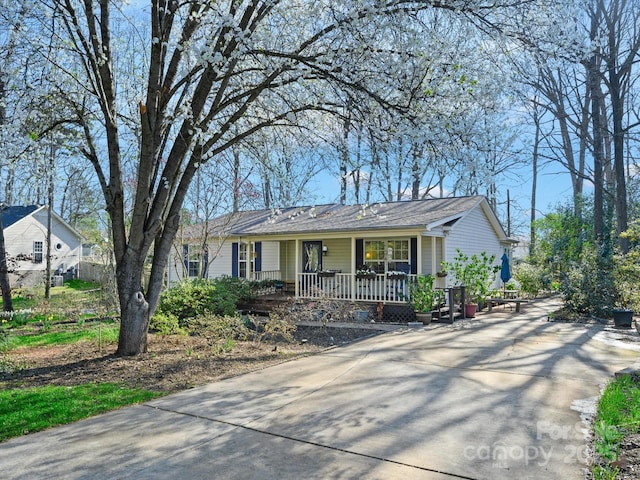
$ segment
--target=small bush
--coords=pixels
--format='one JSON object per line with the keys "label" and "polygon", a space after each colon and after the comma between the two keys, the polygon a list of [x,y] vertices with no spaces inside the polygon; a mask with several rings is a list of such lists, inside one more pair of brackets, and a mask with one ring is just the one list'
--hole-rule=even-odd
{"label": "small bush", "polygon": [[544,272],[541,267],[528,263],[521,263],[514,266],[513,277],[519,283],[521,291],[529,297],[535,298],[544,287]]}
{"label": "small bush", "polygon": [[256,334],[255,341],[256,344],[260,344],[263,340],[282,341],[289,343],[294,341],[294,334],[297,328],[295,324],[279,315],[275,313],[271,313],[268,320],[261,327],[260,332]]}
{"label": "small bush", "polygon": [[5,327],[6,320],[1,318],[0,323],[0,353],[6,352],[10,347],[11,343],[10,338],[10,333],[9,329]]}
{"label": "small bush", "polygon": [[208,314],[185,320],[185,326],[189,333],[206,338],[209,344],[213,345],[222,340],[232,339],[239,340],[245,340],[250,336],[250,331],[246,326],[243,320],[237,316]]}
{"label": "small bush", "polygon": [[582,314],[591,314],[608,316],[615,302],[615,292],[610,261],[605,258],[600,258],[592,248],[584,251],[581,263],[572,265],[566,272],[563,277],[560,289],[566,306],[571,311]]}
{"label": "small bush", "polygon": [[185,330],[180,325],[178,317],[170,313],[155,313],[150,321],[150,329],[156,331],[160,334],[165,335],[184,334]]}
{"label": "small bush", "polygon": [[294,323],[306,321],[318,321],[325,325],[330,322],[349,322],[353,320],[356,311],[361,309],[362,307],[353,302],[332,299],[328,297],[320,297],[312,300],[300,299],[291,299],[276,309],[275,313],[281,317],[285,318]]}
{"label": "small bush", "polygon": [[181,327],[185,321],[203,315],[233,316],[236,312],[238,304],[246,301],[252,297],[252,288],[250,282],[243,279],[224,277],[219,279],[211,280],[200,279],[185,281],[165,291],[161,296],[157,310],[158,314],[171,314],[178,318]]}

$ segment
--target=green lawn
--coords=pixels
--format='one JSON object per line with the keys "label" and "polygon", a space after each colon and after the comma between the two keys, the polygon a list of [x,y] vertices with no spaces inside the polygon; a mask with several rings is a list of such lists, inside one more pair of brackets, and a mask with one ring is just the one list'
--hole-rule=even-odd
{"label": "green lawn", "polygon": [[72,422],[125,406],[140,403],[162,395],[161,393],[144,390],[127,388],[117,384],[110,383],[106,384],[88,384],[70,387],[60,386],[50,386],[0,391],[0,442],[15,437]]}
{"label": "green lawn", "polygon": [[615,479],[619,469],[610,464],[618,459],[621,439],[627,434],[638,432],[640,428],[640,382],[629,375],[624,375],[615,379],[608,384],[599,401],[597,415],[594,425],[595,435],[595,452],[606,462],[602,464],[596,464],[592,469],[595,479]]}
{"label": "green lawn", "polygon": [[74,343],[82,340],[93,341],[97,341],[103,344],[112,343],[118,340],[119,327],[113,324],[97,325],[93,325],[89,326],[70,328],[57,331],[32,333],[34,334],[12,335],[7,339],[7,350],[23,347],[33,347],[55,345]]}
{"label": "green lawn", "polygon": [[[89,322],[87,318],[105,318],[105,314],[96,314],[103,293],[97,284],[73,280],[60,287],[51,288],[51,301],[45,301],[43,287],[19,290],[13,300],[14,308],[21,311],[0,318],[0,374],[9,363],[4,356],[7,352],[22,347],[35,347],[73,343],[81,341],[97,342],[101,345],[117,342],[119,323],[112,321]],[[161,393],[129,388],[116,384],[88,384],[70,387],[52,386],[13,389],[0,391],[0,441],[59,425],[65,424],[125,406],[146,401],[161,395]]]}

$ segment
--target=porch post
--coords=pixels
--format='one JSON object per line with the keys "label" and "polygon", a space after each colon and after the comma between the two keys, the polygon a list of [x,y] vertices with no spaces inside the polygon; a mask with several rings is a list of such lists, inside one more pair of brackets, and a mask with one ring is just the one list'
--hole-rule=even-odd
{"label": "porch post", "polygon": [[438,270],[437,259],[437,239],[434,235],[432,238],[431,236],[432,248],[432,274],[435,278],[435,276]]}
{"label": "porch post", "polygon": [[300,244],[300,240],[296,239],[295,242],[295,260],[294,264],[295,266],[294,277],[295,285],[294,283],[295,291],[295,297],[299,299],[300,293],[299,280],[298,275],[301,270],[301,259]]}
{"label": "porch post", "polygon": [[416,270],[416,274],[419,275],[423,274],[422,270],[422,234],[418,234],[417,236],[416,245],[417,252],[416,253],[416,263],[417,261]]}
{"label": "porch post", "polygon": [[357,268],[356,249],[356,239],[353,235],[351,238],[351,266],[350,287],[350,291],[351,301],[355,300],[356,278],[355,276]]}

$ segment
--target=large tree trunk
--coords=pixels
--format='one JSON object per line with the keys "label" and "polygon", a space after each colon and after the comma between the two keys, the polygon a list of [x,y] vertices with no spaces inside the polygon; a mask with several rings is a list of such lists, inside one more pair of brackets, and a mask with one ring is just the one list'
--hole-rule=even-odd
{"label": "large tree trunk", "polygon": [[4,235],[4,229],[1,215],[3,207],[0,206],[0,289],[2,290],[3,310],[9,312],[13,311],[12,297],[9,277],[8,272],[7,259]]}

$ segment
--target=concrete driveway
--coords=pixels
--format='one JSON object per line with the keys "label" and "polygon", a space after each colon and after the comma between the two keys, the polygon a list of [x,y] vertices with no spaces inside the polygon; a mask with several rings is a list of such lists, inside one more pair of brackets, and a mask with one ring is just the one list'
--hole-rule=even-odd
{"label": "concrete driveway", "polygon": [[72,478],[111,479],[433,479],[584,479],[587,418],[602,387],[615,371],[639,364],[640,356],[635,329],[624,334],[598,326],[547,322],[547,314],[557,307],[551,300],[528,305],[520,314],[512,314],[508,308],[450,325],[434,325],[424,328],[404,328],[317,355],[201,387],[69,425],[0,444],[1,478],[15,479]]}

